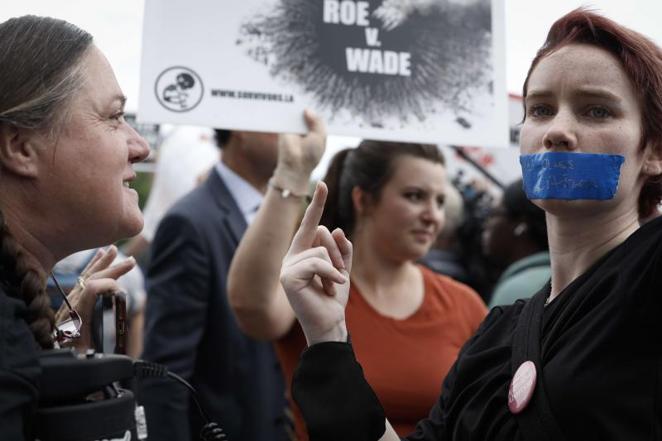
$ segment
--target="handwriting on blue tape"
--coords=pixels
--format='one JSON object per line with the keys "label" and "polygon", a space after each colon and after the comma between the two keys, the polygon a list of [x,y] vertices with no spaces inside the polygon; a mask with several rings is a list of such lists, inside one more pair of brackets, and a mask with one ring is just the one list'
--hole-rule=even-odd
{"label": "handwriting on blue tape", "polygon": [[620,168],[624,161],[624,157],[620,155],[556,152],[520,156],[520,161],[523,177],[524,189],[529,199],[598,200],[607,200],[613,198],[617,190],[620,174]]}

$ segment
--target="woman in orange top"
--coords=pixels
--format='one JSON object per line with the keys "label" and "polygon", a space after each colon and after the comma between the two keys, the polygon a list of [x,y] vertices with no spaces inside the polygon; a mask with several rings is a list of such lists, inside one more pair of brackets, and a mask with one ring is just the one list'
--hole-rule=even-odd
{"label": "woman in orange top", "polygon": [[[429,249],[444,223],[444,194],[447,183],[443,157],[436,146],[387,142],[363,141],[358,148],[341,151],[334,158],[325,179],[329,193],[321,227],[327,240],[333,240],[330,231],[340,228],[348,234],[354,245],[354,254],[350,295],[346,310],[346,320],[355,352],[368,380],[384,407],[386,415],[398,433],[403,436],[411,432],[417,421],[425,417],[438,396],[443,380],[463,344],[474,332],[486,314],[486,308],[479,296],[470,288],[452,279],[435,273],[416,263]],[[305,338],[297,322],[286,336],[278,340],[276,348],[289,384],[300,355],[306,347]],[[295,409],[297,432],[300,439],[306,439],[304,424],[299,412]],[[325,253],[325,248],[312,248],[311,253]],[[339,261],[340,256],[331,256],[332,261]]]}

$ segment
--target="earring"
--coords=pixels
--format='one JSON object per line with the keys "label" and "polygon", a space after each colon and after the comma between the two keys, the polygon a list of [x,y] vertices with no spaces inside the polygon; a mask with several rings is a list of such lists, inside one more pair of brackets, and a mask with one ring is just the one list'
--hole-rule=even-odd
{"label": "earring", "polygon": [[651,164],[647,163],[644,167],[644,172],[649,175],[654,176],[656,176],[660,174],[660,172],[659,167],[655,166]]}
{"label": "earring", "polygon": [[527,228],[526,224],[524,223],[519,223],[513,230],[513,232],[516,237],[520,237],[521,236],[526,232]]}

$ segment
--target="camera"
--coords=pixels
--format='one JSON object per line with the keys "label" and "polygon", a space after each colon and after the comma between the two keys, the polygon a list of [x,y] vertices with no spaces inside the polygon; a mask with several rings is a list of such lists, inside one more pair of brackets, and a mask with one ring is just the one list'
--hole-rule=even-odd
{"label": "camera", "polygon": [[131,391],[120,386],[120,382],[129,382],[134,376],[134,361],[127,356],[114,354],[99,354],[92,350],[84,354],[78,354],[72,349],[56,349],[42,352],[40,359],[42,371],[39,406],[36,413],[35,436],[38,441],[91,441],[96,440],[129,441],[143,439],[147,436],[144,425],[136,424],[136,408],[134,396]]}

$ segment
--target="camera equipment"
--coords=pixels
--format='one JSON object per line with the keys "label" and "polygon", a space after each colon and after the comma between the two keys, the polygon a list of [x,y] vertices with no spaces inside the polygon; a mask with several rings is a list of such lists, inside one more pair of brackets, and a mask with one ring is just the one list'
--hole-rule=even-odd
{"label": "camera equipment", "polygon": [[151,376],[168,377],[179,382],[190,390],[194,400],[205,423],[200,436],[203,441],[227,440],[221,428],[215,423],[211,422],[198,400],[195,389],[187,382],[161,365],[135,360],[123,355],[113,354],[99,354],[91,350],[81,356],[72,350],[57,349],[43,352],[40,358],[42,370],[40,393],[40,402],[36,414],[35,436],[40,441],[92,441],[96,440],[121,441],[129,441],[148,438],[143,423],[135,424],[137,415],[134,395],[130,390],[122,388],[119,384],[133,379]]}

